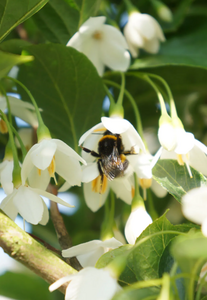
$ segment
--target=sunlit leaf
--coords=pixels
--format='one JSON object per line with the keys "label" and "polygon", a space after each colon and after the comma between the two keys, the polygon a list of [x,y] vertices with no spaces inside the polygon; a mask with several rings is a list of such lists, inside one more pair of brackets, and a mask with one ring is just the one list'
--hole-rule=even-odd
{"label": "sunlit leaf", "polygon": [[153,169],[153,173],[154,179],[166,189],[171,194],[181,203],[181,199],[184,194],[191,189],[198,187],[202,185],[206,185],[206,178],[202,174],[195,170],[196,169],[191,168],[192,176],[194,177],[190,178],[190,177],[186,166],[180,166],[176,160],[166,160],[162,159],[164,160],[159,160]]}

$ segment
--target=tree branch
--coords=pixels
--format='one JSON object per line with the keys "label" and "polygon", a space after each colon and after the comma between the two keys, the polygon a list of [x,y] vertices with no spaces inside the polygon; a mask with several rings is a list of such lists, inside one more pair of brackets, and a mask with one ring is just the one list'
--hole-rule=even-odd
{"label": "tree branch", "polygon": [[[78,272],[70,266],[57,256],[53,253],[40,244],[35,240],[28,234],[20,228],[8,217],[0,210],[0,245],[7,254],[27,267],[50,284],[54,282],[60,278],[69,275]],[[67,283],[58,289],[64,294],[66,288],[68,284]]]}

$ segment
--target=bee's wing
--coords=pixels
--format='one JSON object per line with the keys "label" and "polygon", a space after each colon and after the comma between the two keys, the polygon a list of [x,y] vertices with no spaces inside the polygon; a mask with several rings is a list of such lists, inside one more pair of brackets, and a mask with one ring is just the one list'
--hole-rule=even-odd
{"label": "bee's wing", "polygon": [[117,175],[117,171],[121,169],[119,168],[122,167],[122,163],[119,155],[118,150],[115,146],[114,148],[111,155],[110,156],[106,156],[102,158],[102,165],[104,173],[109,180],[112,181]]}

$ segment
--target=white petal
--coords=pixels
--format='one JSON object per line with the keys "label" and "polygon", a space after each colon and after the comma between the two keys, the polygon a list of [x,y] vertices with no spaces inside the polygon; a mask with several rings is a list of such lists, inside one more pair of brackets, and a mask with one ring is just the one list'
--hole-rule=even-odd
{"label": "white petal", "polygon": [[77,258],[80,263],[84,268],[87,267],[92,266],[90,267],[95,267],[96,264],[99,258],[105,253],[103,248],[100,247],[94,251],[89,252],[84,254],[78,255]]}
{"label": "white petal", "polygon": [[34,188],[29,188],[38,194],[43,196],[55,202],[63,205],[69,207],[73,207],[75,206],[71,205],[64,201],[60,198],[52,194],[42,190]]}
{"label": "white petal", "polygon": [[171,151],[175,149],[177,145],[177,137],[175,129],[173,125],[169,123],[164,123],[159,127],[158,134],[158,138],[160,143],[162,147],[169,151]]}
{"label": "white petal", "polygon": [[160,44],[157,38],[153,38],[155,39],[147,40],[146,40],[143,48],[144,50],[152,54],[154,54],[158,53],[160,46]]}
{"label": "white petal", "polygon": [[127,221],[125,228],[125,235],[127,240],[129,244],[134,244],[137,238],[146,228],[146,227],[152,223],[152,219],[151,218],[143,206],[140,206],[131,213]]}
{"label": "white petal", "polygon": [[152,169],[151,165],[152,157],[150,154],[140,153],[142,154],[137,155],[137,162],[135,166],[135,170],[139,178],[148,178],[148,179],[152,178]]}
{"label": "white petal", "polygon": [[25,186],[20,186],[22,187],[19,187],[17,192],[13,199],[13,202],[22,218],[26,220],[28,222],[35,225],[39,223],[41,221],[43,214],[44,207],[43,206],[42,199],[36,192]]}
{"label": "white petal", "polygon": [[105,23],[106,19],[106,17],[104,16],[100,16],[98,17],[91,17],[86,21],[82,24],[79,30],[79,31],[82,35],[84,33],[90,34],[97,30],[99,30],[103,28],[103,24]]}
{"label": "white petal", "polygon": [[49,291],[51,292],[57,289],[62,285],[67,282],[68,282],[74,278],[77,274],[73,274],[75,275],[69,275],[61,278],[49,286]]}
{"label": "white petal", "polygon": [[113,296],[120,288],[115,279],[111,277],[107,271],[102,269],[98,269],[91,267],[83,268],[70,283],[66,291],[65,299],[68,300],[76,299],[80,300],[84,300],[88,299],[93,300],[110,300]]}
{"label": "white petal", "polygon": [[135,24],[134,24],[136,29],[147,39],[149,40],[155,37],[156,37],[157,33],[156,34],[157,26],[154,24],[158,22],[154,19],[154,18],[147,14],[139,14],[138,16],[137,14],[137,19]]}
{"label": "white petal", "polygon": [[103,242],[100,240],[94,240],[74,246],[68,249],[62,250],[62,256],[65,257],[72,257],[83,254],[93,251],[100,247],[101,247]]}
{"label": "white petal", "polygon": [[[159,159],[162,154],[164,150],[163,147],[160,147],[157,152],[154,156],[151,162],[151,167],[153,170],[153,168]],[[166,152],[168,152],[167,150]]]}
{"label": "white petal", "polygon": [[206,150],[206,146],[204,145],[200,142],[196,140],[195,141],[195,145],[191,151],[190,150],[189,157],[189,163],[191,167],[192,167],[206,176],[207,176],[207,161]]}
{"label": "white petal", "polygon": [[91,134],[95,131],[102,128],[104,126],[102,125],[104,124],[100,123],[94,126],[83,134],[80,138],[79,141],[78,146],[79,144],[79,146],[83,144],[83,143],[86,139]]}
{"label": "white petal", "polygon": [[151,189],[157,197],[162,198],[166,196],[167,194],[167,190],[163,188],[160,184],[155,181],[157,180],[152,179]]}
{"label": "white petal", "polygon": [[44,201],[42,199],[43,205],[43,210],[44,208],[42,218],[40,222],[39,223],[39,224],[44,225],[46,225],[48,223],[49,219],[49,212],[47,207]]}
{"label": "white petal", "polygon": [[[33,188],[37,188],[42,190],[46,190],[50,181],[50,177],[49,173],[47,169],[45,170],[41,170],[41,174],[39,175],[38,169],[33,165],[32,164],[32,169],[28,176],[28,181],[29,185]],[[23,182],[25,183],[26,182],[22,180],[22,182]],[[22,173],[23,175],[23,172]]]}
{"label": "white petal", "polygon": [[127,43],[121,31],[114,27],[110,25],[105,25],[103,26],[104,40],[104,44],[105,42],[107,43],[111,41],[116,45],[123,48],[123,49],[127,49],[128,47]]}
{"label": "white petal", "polygon": [[207,237],[207,217],[202,223],[201,229],[203,234],[203,235]]}
{"label": "white petal", "polygon": [[90,163],[86,166],[85,166],[81,169],[83,170],[82,173],[82,182],[83,182],[87,183],[90,182],[99,176],[99,173],[97,164],[96,162],[94,163]]}
{"label": "white petal", "polygon": [[81,184],[82,170],[79,161],[62,153],[58,150],[57,149],[55,156],[56,168],[56,172],[70,184],[71,186],[78,185],[80,186]]}
{"label": "white petal", "polygon": [[185,217],[191,221],[200,224],[207,218],[207,187],[200,187],[191,190],[184,195],[182,199],[182,211]]}
{"label": "white petal", "polygon": [[107,188],[104,194],[101,194],[93,192],[92,189],[91,182],[87,183],[84,183],[83,186],[85,200],[88,207],[94,212],[101,208],[105,202],[108,195],[109,189],[109,185]]}
{"label": "white petal", "polygon": [[177,145],[174,151],[178,154],[187,154],[194,146],[195,142],[194,135],[192,133],[186,132],[183,130],[180,131],[176,130],[177,136]]}
{"label": "white petal", "polygon": [[[27,159],[29,160],[30,158],[32,162],[38,169],[45,170],[50,164],[57,148],[56,143],[52,141],[52,139],[48,140],[42,140],[40,143],[36,144],[30,149],[25,158],[25,160]],[[29,158],[26,157],[28,156]]]}
{"label": "white petal", "polygon": [[8,196],[4,198],[0,205],[0,209],[4,211],[12,220],[15,220],[16,216],[17,218],[18,211],[13,202],[13,198],[17,192],[17,189],[14,189],[13,193],[9,194]]}
{"label": "white petal", "polygon": [[130,150],[131,147],[135,147],[135,151],[138,153],[139,152],[139,148],[145,153],[146,151],[145,146],[140,136],[134,127],[130,124],[130,128],[125,132],[122,134],[122,138],[123,144],[124,145],[126,150]]}
{"label": "white petal", "polygon": [[107,129],[114,134],[120,134],[126,131],[130,128],[131,124],[129,121],[121,118],[114,118],[106,117],[102,117],[101,119],[102,123],[106,129]]}
{"label": "white petal", "polygon": [[65,143],[62,141],[58,139],[52,139],[53,142],[57,145],[57,149],[64,154],[77,160],[77,161],[81,161],[84,164],[86,164],[85,160],[76,152],[70,147]]}
{"label": "white petal", "polygon": [[116,196],[128,204],[131,204],[132,200],[132,187],[129,182],[126,178],[115,178],[110,184],[111,187],[114,192],[115,192]]}
{"label": "white petal", "polygon": [[12,175],[14,164],[13,160],[10,161],[6,160],[0,164],[0,179],[2,186],[4,190],[7,195],[12,193],[13,189],[13,181],[12,183],[13,178]]}

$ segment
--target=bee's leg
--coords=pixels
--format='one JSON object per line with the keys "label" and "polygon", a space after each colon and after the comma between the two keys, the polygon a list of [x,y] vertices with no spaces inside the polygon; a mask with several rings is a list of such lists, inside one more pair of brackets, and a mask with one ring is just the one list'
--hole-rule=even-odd
{"label": "bee's leg", "polygon": [[92,156],[96,157],[100,157],[100,155],[94,151],[89,149],[82,146],[80,146],[86,153],[90,153]]}
{"label": "bee's leg", "polygon": [[98,164],[98,168],[101,179],[100,182],[100,188],[99,193],[102,194],[102,190],[104,177],[104,174],[102,170],[101,163],[101,159],[99,159],[97,163]]}
{"label": "bee's leg", "polygon": [[126,155],[134,155],[139,154],[135,151],[135,147],[131,147],[131,149],[127,151],[124,151],[123,154]]}

